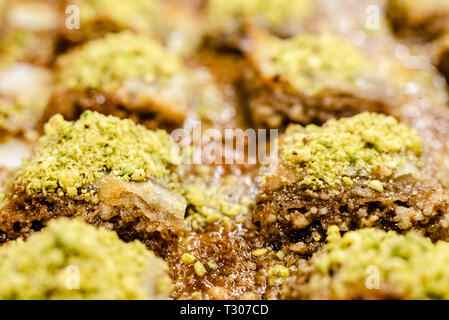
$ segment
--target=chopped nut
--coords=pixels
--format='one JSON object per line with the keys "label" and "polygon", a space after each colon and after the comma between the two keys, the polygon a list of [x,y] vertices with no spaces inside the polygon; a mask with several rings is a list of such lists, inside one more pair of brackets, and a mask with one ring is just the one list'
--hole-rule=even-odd
{"label": "chopped nut", "polygon": [[268,273],[268,282],[269,286],[276,286],[282,283],[286,279],[290,276],[290,270],[286,267],[282,265],[277,265],[269,270]]}
{"label": "chopped nut", "polygon": [[265,248],[258,248],[260,249],[256,249],[252,251],[252,255],[256,257],[262,256],[266,254],[268,250]]}
{"label": "chopped nut", "polygon": [[384,190],[383,183],[378,180],[373,180],[368,183],[368,187],[374,190],[379,192],[383,192]]}
{"label": "chopped nut", "polygon": [[191,264],[195,262],[195,260],[196,260],[194,256],[188,253],[184,253],[181,258],[181,262],[188,264]]}
{"label": "chopped nut", "polygon": [[201,277],[205,275],[206,271],[205,267],[204,266],[201,262],[197,261],[194,265],[194,269],[196,274]]}
{"label": "chopped nut", "polygon": [[210,268],[214,270],[218,268],[217,264],[215,262],[211,261],[210,260],[207,264],[209,267]]}
{"label": "chopped nut", "polygon": [[283,259],[285,255],[283,251],[281,250],[277,252],[276,255],[278,258],[282,260]]}

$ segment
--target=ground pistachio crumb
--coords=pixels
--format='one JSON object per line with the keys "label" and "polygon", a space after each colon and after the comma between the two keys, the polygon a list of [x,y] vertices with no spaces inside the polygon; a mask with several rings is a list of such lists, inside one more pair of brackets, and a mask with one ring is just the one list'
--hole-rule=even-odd
{"label": "ground pistachio crumb", "polygon": [[195,300],[200,300],[202,297],[202,292],[200,291],[194,291],[191,295],[192,299]]}
{"label": "ground pistachio crumb", "polygon": [[201,262],[197,261],[194,265],[194,269],[196,274],[201,277],[205,275],[206,271],[205,267],[204,266]]}
{"label": "ground pistachio crumb", "polygon": [[276,254],[277,257],[281,260],[284,258],[285,254],[282,250],[279,250]]}
{"label": "ground pistachio crumb", "polygon": [[290,270],[286,267],[282,265],[277,265],[269,270],[268,273],[268,282],[270,286],[276,286],[284,282],[290,275]]}
{"label": "ground pistachio crumb", "polygon": [[372,180],[368,183],[368,187],[379,192],[383,192],[384,190],[384,188],[382,182],[378,180]]}
{"label": "ground pistachio crumb", "polygon": [[26,64],[15,63],[2,70],[1,74],[2,82],[8,79],[13,83],[20,82],[20,86],[14,85],[7,93],[6,88],[1,89],[0,100],[0,131],[14,135],[19,133],[24,135],[24,137],[30,141],[35,141],[37,136],[36,127],[39,120],[47,105],[51,92],[51,86],[52,76],[50,72],[44,69]]}
{"label": "ground pistachio crumb", "polygon": [[[383,115],[371,113],[362,113],[353,117],[327,121],[323,126],[309,125],[305,127],[298,125],[290,126],[280,146],[281,152],[281,159],[291,168],[300,168],[308,174],[301,183],[308,184],[321,184],[325,183],[331,185],[342,184],[351,185],[354,181],[351,177],[362,171],[366,172],[371,175],[376,175],[379,171],[394,175],[394,170],[404,165],[406,161],[419,165],[419,158],[422,148],[421,139],[416,130],[399,123],[395,118]],[[380,181],[372,180],[369,185],[375,190],[382,192]]]}
{"label": "ground pistachio crumb", "polygon": [[333,35],[327,34],[316,35],[312,34],[301,34],[293,38],[285,39],[270,38],[270,44],[265,47],[267,61],[263,66],[262,72],[267,75],[281,75],[291,83],[296,88],[310,95],[316,94],[326,87],[337,82],[350,88],[357,88],[358,80],[362,79],[373,67],[370,62],[362,53],[358,48]]}
{"label": "ground pistachio crumb", "polygon": [[354,183],[352,179],[348,177],[343,177],[342,180],[345,184],[349,186],[353,185],[353,183]]}
{"label": "ground pistachio crumb", "polygon": [[184,253],[181,258],[181,262],[188,264],[191,264],[195,262],[195,260],[196,260],[194,256],[188,253]]}
{"label": "ground pistachio crumb", "polygon": [[341,236],[339,227],[333,226],[328,229],[328,242],[322,251],[312,258],[311,263],[315,271],[304,291],[308,294],[317,294],[321,297],[337,299],[346,299],[346,295],[358,289],[364,291],[371,291],[366,288],[367,270],[375,270],[378,274],[379,291],[385,289],[389,293],[407,299],[449,299],[449,271],[447,267],[449,260],[449,243],[440,241],[433,244],[430,239],[411,231],[404,235],[400,235],[393,231],[386,232],[378,229],[371,228],[348,232]]}
{"label": "ground pistachio crumb", "polygon": [[13,132],[16,130],[29,127],[35,122],[35,115],[43,112],[47,103],[48,93],[44,88],[39,94],[38,97],[32,96],[28,96],[24,93],[17,96],[12,99],[7,99],[3,97],[0,97],[0,129]]}
{"label": "ground pistachio crumb", "polygon": [[256,249],[252,251],[252,255],[256,257],[259,257],[264,255],[269,251],[265,248],[258,248],[260,249]]}
{"label": "ground pistachio crumb", "polygon": [[[3,278],[0,284],[0,299],[151,299],[166,298],[170,292],[171,281],[168,275],[168,267],[162,260],[158,258],[141,243],[137,241],[126,243],[119,239],[116,233],[102,228],[98,229],[88,224],[78,220],[59,219],[51,222],[45,229],[30,236],[26,241],[18,240],[0,248],[0,271]],[[81,280],[73,283],[74,289],[66,287],[68,276],[78,274]]]}
{"label": "ground pistachio crumb", "polygon": [[218,268],[218,266],[215,262],[211,261],[210,261],[206,264],[208,265],[210,269],[214,270]]}
{"label": "ground pistachio crumb", "polygon": [[95,89],[107,92],[114,92],[130,80],[137,80],[152,84],[162,84],[172,81],[174,76],[184,73],[184,67],[179,57],[166,51],[162,44],[147,37],[129,32],[124,32],[116,34],[110,34],[103,38],[91,41],[81,47],[58,58],[57,64],[58,70],[56,82],[64,87],[79,91],[90,89]]}
{"label": "ground pistachio crumb", "polygon": [[[107,116],[86,110],[76,122],[65,121],[61,115],[54,116],[45,126],[45,135],[40,139],[33,156],[25,162],[18,172],[16,182],[17,186],[24,186],[29,194],[40,193],[54,193],[74,197],[90,198],[96,192],[91,188],[98,180],[107,175],[126,181],[133,181],[136,177],[138,182],[150,178],[166,178],[170,173],[169,166],[175,164],[170,159],[171,137],[163,130],[154,131],[148,130],[130,120],[121,120],[115,117]],[[138,177],[133,174],[139,172]]]}
{"label": "ground pistachio crumb", "polygon": [[[42,52],[38,52],[37,54],[46,55],[50,55],[50,52],[43,52],[46,50],[45,45],[51,44],[49,38],[46,39],[41,32],[37,32],[32,30],[27,30],[19,28],[10,28],[6,30],[3,30],[1,39],[0,40],[0,54],[1,58],[0,63],[0,69],[6,68],[12,65],[12,64],[26,60],[30,54],[33,54],[32,50],[36,48],[36,45],[40,43],[43,44],[42,48]],[[48,10],[48,8],[43,8],[44,10]]]}

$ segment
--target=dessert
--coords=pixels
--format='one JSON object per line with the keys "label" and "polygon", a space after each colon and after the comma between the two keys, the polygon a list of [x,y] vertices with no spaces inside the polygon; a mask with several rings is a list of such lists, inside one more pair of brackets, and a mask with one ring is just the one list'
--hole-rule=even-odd
{"label": "dessert", "polygon": [[61,216],[70,217],[78,217],[95,225],[101,225],[117,231],[122,238],[129,240],[138,239],[154,248],[164,247],[164,240],[173,241],[182,233],[184,225],[183,221],[186,205],[184,198],[176,190],[177,179],[175,171],[176,161],[171,158],[171,148],[173,144],[170,136],[164,130],[151,131],[129,120],[121,120],[111,116],[107,117],[87,110],[76,123],[65,121],[61,115],[54,116],[45,127],[45,134],[39,141],[34,153],[16,173],[12,188],[13,198],[2,210],[0,217],[0,232],[2,242],[24,236],[41,229],[50,219]]}
{"label": "dessert", "polygon": [[260,223],[261,233],[272,242],[302,243],[306,255],[318,250],[326,237],[326,231],[329,226],[336,225],[343,231],[347,231],[371,227],[402,232],[415,229],[433,240],[447,240],[448,235],[447,230],[448,196],[444,188],[435,177],[437,168],[431,156],[427,154],[420,137],[415,130],[397,122],[394,118],[382,115],[369,113],[362,113],[353,117],[327,121],[321,128],[315,125],[306,126],[294,125],[288,128],[280,143],[279,159],[262,178],[261,190],[257,198],[254,221]]}

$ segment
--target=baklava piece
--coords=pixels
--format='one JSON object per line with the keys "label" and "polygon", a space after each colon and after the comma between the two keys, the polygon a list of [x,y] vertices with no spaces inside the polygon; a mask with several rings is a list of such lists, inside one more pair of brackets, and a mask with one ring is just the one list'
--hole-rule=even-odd
{"label": "baklava piece", "polygon": [[124,31],[129,31],[145,36],[159,38],[170,50],[182,53],[189,53],[195,49],[201,39],[202,33],[201,21],[194,9],[189,10],[185,5],[182,9],[179,5],[174,5],[162,0],[130,0],[126,1],[118,0],[65,0],[65,8],[71,6],[79,7],[80,28],[63,28],[61,36],[61,46],[63,50],[90,40],[101,38],[110,33],[116,33]]}
{"label": "baklava piece", "polygon": [[48,65],[53,61],[55,53],[58,29],[61,24],[61,18],[56,4],[52,0],[44,1],[19,0],[9,1],[6,2],[0,38],[0,66],[8,65],[17,62],[25,62],[40,65]]}
{"label": "baklava piece", "polygon": [[341,236],[338,227],[333,226],[328,231],[328,242],[322,251],[316,254],[309,262],[309,266],[300,270],[299,274],[288,280],[283,289],[283,298],[292,299],[408,299],[449,299],[449,273],[446,266],[449,262],[449,243],[440,241],[434,244],[428,239],[414,232],[410,232],[404,235],[400,235],[393,231],[386,232],[378,229],[370,228],[348,232]]}
{"label": "baklava piece", "polygon": [[47,110],[47,116],[59,113],[63,114],[67,119],[74,120],[86,109],[93,110],[106,114],[110,114],[122,118],[130,118],[151,128],[177,128],[181,126],[191,106],[195,101],[195,96],[193,92],[191,77],[179,57],[170,53],[160,43],[139,35],[125,32],[117,34],[109,34],[104,38],[92,41],[58,58],[57,63],[56,86]]}
{"label": "baklava piece", "polygon": [[72,45],[82,43],[89,40],[101,38],[109,33],[114,33],[126,30],[147,35],[151,35],[153,31],[153,25],[155,20],[159,13],[160,2],[157,0],[130,0],[126,1],[116,0],[65,0],[65,4],[64,9],[69,6],[76,6],[79,10],[79,28],[64,28],[63,35]]}
{"label": "baklava piece", "polygon": [[356,47],[336,36],[328,34],[302,34],[290,39],[277,39],[252,27],[250,39],[251,44],[246,52],[250,67],[244,75],[240,89],[243,102],[247,107],[255,125],[262,127],[277,128],[282,128],[289,122],[299,123],[304,125],[312,123],[320,124],[329,119],[351,116],[364,111],[384,113],[389,113],[390,107],[386,101],[389,94],[385,81],[381,81],[382,77],[376,74],[375,68],[366,56]]}
{"label": "baklava piece", "polygon": [[246,24],[253,24],[279,36],[285,37],[292,36],[302,29],[302,22],[313,8],[314,2],[310,0],[289,0],[285,1],[271,0],[248,0],[244,1],[234,0],[209,0],[205,8],[206,22],[205,30],[206,34],[206,39],[215,45],[229,47],[239,47],[240,43],[244,36]]}
{"label": "baklava piece", "polygon": [[0,296],[1,300],[42,299],[70,300],[127,299],[167,299],[172,286],[168,273],[168,268],[164,261],[157,257],[140,242],[125,243],[119,239],[114,232],[102,228],[98,229],[79,220],[58,219],[52,222],[43,231],[33,234],[27,241],[17,240],[6,246],[0,248],[0,270],[5,277],[0,284]]}
{"label": "baklava piece", "polygon": [[27,64],[16,63],[0,71],[0,141],[10,137],[18,137],[23,138],[29,141],[35,141],[38,135],[39,123],[43,115],[51,93],[52,76],[50,72],[44,69]]}
{"label": "baklava piece", "polygon": [[189,58],[196,54],[196,50],[200,47],[203,36],[204,22],[201,15],[201,12],[187,3],[174,3],[170,1],[161,1],[160,12],[153,23],[154,31],[154,36],[158,39],[166,46],[169,51],[176,53]]}
{"label": "baklava piece", "polygon": [[338,225],[342,231],[346,231],[369,227],[400,231],[415,230],[435,240],[449,240],[448,222],[449,196],[437,180],[438,168],[422,145],[421,138],[415,130],[397,122],[393,117],[370,113],[363,113],[353,117],[328,121],[321,127],[314,125],[307,126],[293,125],[289,127],[280,142],[278,159],[263,177],[257,201],[254,220],[260,224],[261,234],[271,242],[293,244],[304,249],[301,253],[308,254],[319,248],[325,239],[327,228],[331,225]]}
{"label": "baklava piece", "polygon": [[171,151],[173,144],[170,136],[164,131],[151,131],[129,120],[122,120],[90,111],[86,111],[76,123],[65,121],[61,115],[54,116],[45,126],[45,135],[40,139],[33,156],[24,162],[14,178],[11,201],[4,207],[0,215],[0,236],[2,242],[22,236],[27,236],[32,232],[40,229],[51,219],[58,216],[79,217],[90,223],[116,230],[123,240],[139,239],[151,248],[156,249],[164,246],[166,242],[174,241],[183,232],[186,204],[184,198],[175,191],[178,181],[174,170],[179,159],[172,159]]}
{"label": "baklava piece", "polygon": [[414,38],[418,37],[425,41],[431,41],[448,31],[449,31],[449,2],[444,0],[430,0],[426,1],[416,0],[389,0],[387,7],[387,17],[390,21],[393,30],[395,34],[401,37],[409,37]]}

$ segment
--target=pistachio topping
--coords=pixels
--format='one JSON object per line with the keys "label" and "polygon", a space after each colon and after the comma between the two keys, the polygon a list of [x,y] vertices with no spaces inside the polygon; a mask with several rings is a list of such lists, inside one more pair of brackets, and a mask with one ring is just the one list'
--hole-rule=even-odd
{"label": "pistachio topping", "polygon": [[378,180],[372,180],[368,183],[368,187],[379,192],[383,192],[384,190],[382,182]]}
{"label": "pistachio topping", "polygon": [[284,282],[290,275],[290,270],[286,267],[282,265],[277,265],[269,270],[268,273],[268,284],[273,287],[278,285]]}
{"label": "pistachio topping", "polygon": [[17,97],[17,99],[13,99],[14,101],[0,97],[0,129],[8,131],[12,131],[17,130],[17,125],[22,125],[30,121],[30,114],[34,111],[42,111],[46,104],[39,103],[35,104],[30,100],[26,97]]}
{"label": "pistachio topping", "polygon": [[26,138],[33,131],[48,102],[51,91],[51,76],[49,72],[39,68],[24,64],[15,64],[3,70],[0,76],[0,131],[5,131],[12,135],[19,133],[24,133]]}
{"label": "pistachio topping", "polygon": [[173,163],[170,159],[170,148],[173,144],[170,136],[164,130],[152,131],[148,130],[130,120],[123,120],[110,116],[105,116],[96,112],[86,111],[77,122],[65,121],[61,115],[54,116],[45,126],[45,134],[40,140],[33,156],[24,163],[18,174],[16,181],[17,186],[24,186],[29,194],[40,193],[54,193],[71,197],[90,197],[96,192],[92,187],[100,179],[107,175],[126,181],[144,181],[151,177],[158,178],[165,178],[170,174],[169,167]]}
{"label": "pistachio topping", "polygon": [[328,86],[345,86],[351,88],[358,87],[358,80],[363,79],[365,75],[372,70],[372,66],[370,62],[362,53],[359,49],[339,37],[328,34],[315,35],[311,34],[302,34],[293,38],[284,40],[272,37],[269,37],[263,49],[264,50],[261,68],[263,74],[270,77],[281,76],[287,80],[296,88],[310,95],[316,94]]}
{"label": "pistachio topping", "polygon": [[208,262],[207,263],[207,264],[210,269],[214,270],[218,268],[218,266],[215,262],[211,261],[210,261]]}
{"label": "pistachio topping", "polygon": [[279,250],[276,254],[277,257],[281,260],[285,257],[285,253],[281,250]]}
{"label": "pistachio topping", "polygon": [[[371,113],[363,113],[353,117],[327,121],[323,126],[310,125],[305,127],[296,124],[288,129],[280,146],[280,158],[289,166],[304,171],[307,175],[302,182],[307,184],[312,183],[321,184],[325,183],[330,185],[341,184],[352,185],[354,176],[361,173],[370,176],[382,174],[386,176],[390,175],[407,161],[418,163],[421,152],[421,139],[416,130],[399,123],[395,118],[383,115]],[[375,179],[369,183],[369,187],[380,192],[383,188],[381,183]]]}
{"label": "pistachio topping", "polygon": [[204,266],[201,262],[198,261],[194,263],[194,270],[197,275],[201,277],[205,275],[206,271],[206,270]]}
{"label": "pistachio topping", "polygon": [[159,43],[144,36],[126,32],[116,34],[110,34],[101,39],[90,41],[80,48],[58,58],[57,64],[58,68],[57,81],[62,86],[75,90],[97,89],[106,92],[112,92],[124,86],[128,81],[137,80],[152,84],[162,84],[171,80],[177,74],[183,73],[183,66],[178,57],[170,53]]}
{"label": "pistachio topping", "polygon": [[31,45],[39,40],[38,35],[29,31],[21,30],[10,30],[1,40],[1,46],[0,53],[1,57],[0,68],[4,68],[11,65],[15,62],[22,60],[26,56],[27,50],[27,45]]}
{"label": "pistachio topping", "polygon": [[260,249],[256,249],[252,251],[252,255],[256,257],[264,256],[268,251],[266,248],[258,248]]}
{"label": "pistachio topping", "polygon": [[346,233],[341,237],[339,228],[335,226],[328,229],[328,242],[323,251],[311,259],[315,272],[307,285],[307,291],[311,292],[333,294],[332,298],[341,299],[355,288],[365,287],[367,277],[371,274],[366,272],[374,268],[378,274],[379,289],[392,290],[399,296],[411,299],[449,299],[449,272],[446,266],[449,262],[449,244],[445,242],[432,243],[431,240],[413,232],[403,235],[399,235],[393,231],[387,232],[376,229],[363,229]]}
{"label": "pistachio topping", "polygon": [[94,28],[99,26],[98,21],[102,21],[113,25],[119,30],[130,29],[136,31],[148,33],[152,31],[152,26],[151,22],[154,21],[155,17],[158,13],[159,9],[155,0],[130,0],[126,1],[116,0],[71,0],[70,2],[75,5],[79,6],[80,12],[80,24],[85,28]]}
{"label": "pistachio topping", "polygon": [[[18,240],[7,246],[0,248],[0,270],[3,275],[9,275],[0,281],[0,298],[5,299],[154,299],[167,297],[170,292],[170,280],[167,274],[168,266],[160,259],[155,257],[153,253],[147,250],[143,244],[137,241],[129,243],[122,242],[114,232],[102,228],[98,229],[92,226],[77,220],[62,219],[51,222],[45,230],[31,235],[27,241]],[[72,289],[66,285],[73,278]]]}
{"label": "pistachio topping", "polygon": [[194,263],[196,259],[193,255],[188,253],[184,253],[181,257],[181,262],[188,264],[190,264]]}
{"label": "pistachio topping", "polygon": [[286,25],[290,23],[297,22],[304,18],[311,10],[313,6],[313,1],[309,0],[247,0],[243,1],[235,0],[212,0],[208,2],[207,13],[207,21],[211,30],[221,30],[234,27],[244,20],[249,20],[267,28],[277,28]]}
{"label": "pistachio topping", "polygon": [[33,63],[44,64],[52,57],[54,46],[52,32],[59,26],[59,16],[57,10],[50,4],[43,1],[8,1],[6,13],[3,14],[2,33],[0,39],[0,68],[7,67],[17,62],[28,61],[32,60]]}

